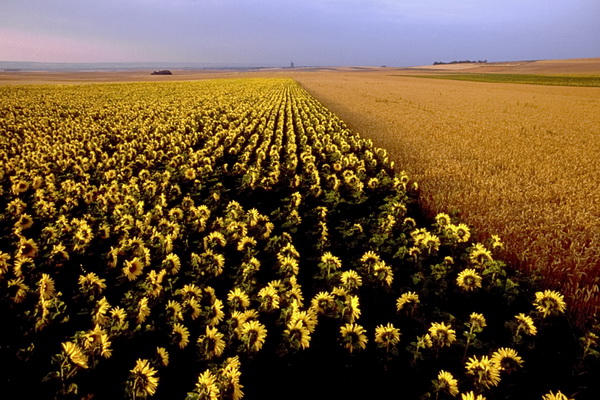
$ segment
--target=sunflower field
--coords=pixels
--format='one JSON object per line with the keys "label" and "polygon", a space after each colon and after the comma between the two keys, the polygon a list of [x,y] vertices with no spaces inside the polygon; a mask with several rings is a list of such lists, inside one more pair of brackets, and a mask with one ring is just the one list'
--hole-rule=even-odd
{"label": "sunflower field", "polygon": [[290,78],[260,78],[188,82],[0,87],[0,390],[17,398],[229,400],[283,398],[357,398],[381,396],[411,399],[584,399],[598,393],[598,326],[582,332],[569,326],[563,294],[540,287],[535,276],[521,274],[502,261],[503,243],[496,235],[484,243],[472,242],[469,227],[443,213],[429,221],[420,214],[417,183],[393,165],[385,150],[360,137]]}

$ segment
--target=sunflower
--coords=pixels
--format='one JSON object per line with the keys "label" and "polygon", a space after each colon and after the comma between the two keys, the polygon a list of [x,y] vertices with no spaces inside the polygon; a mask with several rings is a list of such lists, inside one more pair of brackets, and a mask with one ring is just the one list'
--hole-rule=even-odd
{"label": "sunflower", "polygon": [[14,195],[18,195],[27,191],[30,187],[30,185],[28,181],[16,179],[13,183],[11,188],[12,192]]}
{"label": "sunflower", "polygon": [[129,383],[135,396],[145,397],[154,395],[158,385],[159,379],[156,375],[157,371],[151,367],[149,361],[145,359],[138,359],[135,366],[131,371],[130,379]]}
{"label": "sunflower", "polygon": [[482,395],[476,395],[472,390],[471,392],[463,393],[461,395],[461,400],[486,400],[486,398]]}
{"label": "sunflower", "polygon": [[238,356],[227,358],[221,371],[222,378],[221,380],[222,394],[223,398],[226,398],[234,400],[241,400],[244,395],[242,391],[243,386],[240,383],[241,372],[240,371],[240,364]]}
{"label": "sunflower", "polygon": [[24,213],[20,215],[19,220],[15,223],[15,227],[22,231],[22,230],[26,230],[32,227],[34,222],[32,217],[28,214]]}
{"label": "sunflower", "polygon": [[88,358],[79,347],[75,343],[71,342],[64,342],[61,344],[64,352],[70,361],[77,366],[81,368],[88,369]]}
{"label": "sunflower", "polygon": [[299,271],[299,267],[298,262],[295,258],[279,254],[277,255],[278,263],[278,269],[280,273],[284,276],[297,275]]}
{"label": "sunflower", "polygon": [[165,258],[162,263],[162,266],[169,274],[174,275],[178,273],[180,269],[181,265],[181,262],[179,256],[173,253],[169,253]]}
{"label": "sunflower", "polygon": [[317,324],[317,316],[314,310],[310,309],[307,311],[300,310],[295,306],[298,304],[294,304],[294,310],[291,316],[290,321],[301,321],[304,326],[308,329],[309,333],[314,332]]}
{"label": "sunflower", "polygon": [[169,300],[165,308],[166,310],[166,315],[169,320],[180,321],[178,320],[183,320],[182,307],[180,303],[178,301],[174,300]]}
{"label": "sunflower", "polygon": [[374,341],[377,345],[381,347],[385,347],[386,351],[391,347],[399,343],[401,334],[399,329],[394,327],[390,322],[386,325],[378,325],[375,330],[375,336]]}
{"label": "sunflower", "polygon": [[24,258],[34,258],[39,250],[38,246],[33,239],[26,239],[23,237],[21,237],[20,240],[18,252],[18,256]]}
{"label": "sunflower", "polygon": [[381,261],[380,257],[375,252],[371,251],[367,251],[360,259],[360,261],[367,270],[368,270],[372,269],[377,262]]}
{"label": "sunflower", "polygon": [[348,318],[349,322],[352,323],[361,316],[361,312],[360,307],[359,300],[358,296],[352,295],[346,296],[344,307],[344,313]]}
{"label": "sunflower", "polygon": [[388,287],[392,285],[393,279],[393,272],[390,266],[389,266],[382,261],[377,263],[376,263],[373,269],[373,274],[376,279],[380,282],[384,283]]}
{"label": "sunflower", "polygon": [[231,290],[230,290],[227,296],[227,300],[230,307],[235,310],[240,309],[245,309],[250,305],[250,301],[249,297],[244,290],[237,287]]}
{"label": "sunflower", "polygon": [[493,353],[492,357],[492,361],[498,365],[501,371],[511,372],[522,366],[524,361],[513,348],[501,348]]}
{"label": "sunflower", "polygon": [[483,329],[483,328],[487,326],[486,320],[484,316],[482,314],[473,312],[470,316],[469,323],[470,327],[475,331],[480,333]]}
{"label": "sunflower", "polygon": [[10,265],[9,261],[10,259],[10,255],[1,251],[0,252],[0,276],[8,272]]}
{"label": "sunflower", "polygon": [[349,291],[355,290],[362,286],[362,277],[355,271],[353,270],[343,271],[340,277],[341,283],[343,288]]}
{"label": "sunflower", "polygon": [[466,364],[467,374],[473,376],[477,384],[483,386],[488,389],[499,384],[500,380],[500,366],[487,356],[482,356],[480,360],[476,356],[470,358]]}
{"label": "sunflower", "polygon": [[436,392],[442,391],[446,392],[455,398],[459,394],[458,383],[457,379],[455,379],[451,373],[444,370],[442,370],[438,373],[437,380],[435,383],[436,388]]}
{"label": "sunflower", "polygon": [[223,303],[220,299],[215,299],[213,303],[210,307],[208,311],[206,316],[208,325],[213,326],[217,325],[224,317],[223,307]]}
{"label": "sunflower", "polygon": [[20,199],[16,198],[8,203],[5,209],[13,215],[20,215],[27,208],[27,204]]}
{"label": "sunflower", "polygon": [[108,322],[108,318],[106,314],[111,307],[106,298],[107,297],[103,297],[103,298],[97,301],[95,309],[93,313],[93,321],[94,323],[102,326]]}
{"label": "sunflower", "polygon": [[146,321],[147,318],[150,314],[150,308],[148,305],[148,298],[146,297],[142,297],[139,302],[138,305],[137,319],[137,323],[140,324]]}
{"label": "sunflower", "polygon": [[310,344],[310,333],[308,329],[305,325],[302,320],[292,318],[288,323],[285,330],[283,334],[292,348],[298,349],[302,348],[303,349],[308,348]]}
{"label": "sunflower", "polygon": [[257,351],[261,349],[265,341],[267,333],[265,326],[256,320],[250,320],[242,324],[240,328],[240,338],[245,345],[247,349],[253,351]]}
{"label": "sunflower", "polygon": [[572,400],[561,392],[561,391],[554,393],[551,390],[550,392],[544,395],[543,395],[542,399],[545,400]]}
{"label": "sunflower", "polygon": [[266,286],[261,289],[258,293],[258,297],[260,302],[260,309],[266,311],[271,311],[279,309],[280,297],[276,290],[271,286]]}
{"label": "sunflower", "polygon": [[470,231],[469,227],[465,224],[461,223],[453,227],[453,231],[457,238],[458,238],[458,242],[463,242],[463,243],[467,242],[470,238]]}
{"label": "sunflower", "polygon": [[319,268],[328,276],[334,271],[339,270],[342,266],[341,259],[335,256],[330,252],[325,252],[321,257],[321,261],[319,264]]}
{"label": "sunflower", "polygon": [[147,292],[150,296],[155,297],[159,296],[163,289],[162,282],[167,272],[165,269],[161,269],[158,273],[156,270],[151,270],[146,279],[147,285]]}
{"label": "sunflower", "polygon": [[416,226],[416,222],[413,218],[409,217],[405,218],[404,217],[403,224],[410,230],[414,229]]}
{"label": "sunflower", "polygon": [[251,250],[257,245],[257,240],[250,236],[243,236],[238,240],[237,249],[238,251],[243,252],[247,252]]}
{"label": "sunflower", "polygon": [[445,346],[449,347],[456,339],[456,334],[455,330],[451,329],[451,326],[446,324],[442,322],[443,323],[432,323],[432,324],[428,331],[432,341],[433,347],[440,348]]}
{"label": "sunflower", "polygon": [[189,338],[190,334],[188,328],[183,325],[179,323],[174,323],[172,331],[172,336],[174,344],[178,345],[180,349],[185,348],[189,342]]}
{"label": "sunflower", "polygon": [[109,224],[105,223],[104,223],[100,225],[98,229],[98,234],[101,239],[108,239],[110,236],[111,231],[111,227]]}
{"label": "sunflower", "polygon": [[[208,249],[199,256],[197,262],[194,258],[192,253],[192,264],[196,267],[201,267],[200,273],[203,274],[209,273],[215,276],[220,275],[223,271],[225,263],[225,257],[221,254],[213,252],[211,249]],[[194,265],[196,261],[197,265]]]}
{"label": "sunflower", "polygon": [[186,312],[190,315],[193,320],[195,320],[201,315],[202,311],[202,309],[200,304],[196,298],[192,297],[183,301],[183,307]]}
{"label": "sunflower", "polygon": [[83,335],[83,345],[85,349],[89,351],[93,354],[98,354],[105,358],[109,358],[112,354],[111,343],[108,336],[107,332],[102,329],[99,325],[95,325],[94,329],[88,332]]}
{"label": "sunflower", "polygon": [[14,261],[13,266],[13,272],[16,277],[25,277],[26,273],[35,270],[35,265],[33,259],[28,257],[24,257],[17,254]]}
{"label": "sunflower", "polygon": [[521,313],[514,317],[517,321],[517,335],[521,331],[528,335],[533,336],[537,335],[537,329],[531,317],[522,313]]}
{"label": "sunflower", "polygon": [[449,215],[445,213],[438,213],[435,218],[435,220],[438,226],[440,227],[444,227],[450,224],[451,224],[451,219]]}
{"label": "sunflower", "polygon": [[482,266],[487,262],[493,261],[490,251],[484,247],[481,243],[476,243],[470,250],[469,254],[469,258],[472,263],[478,266]]}
{"label": "sunflower", "polygon": [[244,222],[236,221],[232,221],[225,228],[228,235],[229,239],[233,242],[237,241],[246,236],[247,236],[247,228]]}
{"label": "sunflower", "polygon": [[123,330],[127,329],[128,325],[127,321],[126,320],[127,315],[125,310],[123,308],[116,306],[118,307],[113,307],[110,311],[111,319],[112,317],[113,326],[117,328],[119,330]]}
{"label": "sunflower", "polygon": [[311,301],[311,307],[314,311],[316,313],[320,315],[327,314],[333,311],[335,307],[335,300],[332,294],[328,292],[323,291],[316,294]]}
{"label": "sunflower", "polygon": [[40,297],[45,300],[49,300],[55,293],[55,285],[54,281],[49,274],[44,273],[41,278],[38,284],[39,288]]}
{"label": "sunflower", "polygon": [[197,285],[193,284],[186,284],[179,292],[185,301],[186,300],[193,298],[198,300],[200,299],[202,295],[202,291]]}
{"label": "sunflower", "polygon": [[198,395],[197,399],[208,400],[219,400],[219,388],[217,382],[217,378],[210,370],[206,370],[206,371],[199,375],[198,380],[195,386],[195,391]]}
{"label": "sunflower", "polygon": [[419,247],[413,246],[408,250],[408,255],[416,260],[421,253],[421,249]]}
{"label": "sunflower", "polygon": [[500,237],[497,235],[492,235],[491,238],[492,242],[491,246],[494,250],[503,248],[504,246],[502,242]]}
{"label": "sunflower", "polygon": [[405,306],[410,306],[414,308],[416,305],[420,303],[419,296],[414,292],[410,291],[403,294],[397,299],[396,304],[396,308],[398,312],[402,310]]}
{"label": "sunflower", "polygon": [[198,345],[202,351],[202,353],[207,359],[211,359],[216,357],[220,357],[224,350],[226,345],[225,341],[223,341],[224,335],[218,331],[218,329],[214,327],[206,326],[205,334],[200,336],[197,341]]}
{"label": "sunflower", "polygon": [[186,168],[184,172],[184,176],[186,180],[188,180],[192,181],[196,179],[196,170],[193,168]]}
{"label": "sunflower", "polygon": [[543,317],[546,317],[550,315],[564,313],[566,309],[566,304],[564,300],[564,296],[556,291],[550,290],[546,290],[543,292],[536,292],[535,294],[536,300],[535,298],[534,304],[538,312],[542,313]]}
{"label": "sunflower", "polygon": [[169,354],[167,350],[165,348],[161,347],[157,347],[156,350],[158,361],[160,365],[164,366],[168,366],[169,364]]}
{"label": "sunflower", "polygon": [[139,276],[142,274],[144,266],[143,262],[137,257],[135,257],[131,260],[125,260],[125,265],[122,270],[125,276],[131,281],[135,280]]}
{"label": "sunflower", "polygon": [[209,250],[217,246],[223,247],[227,244],[225,236],[220,232],[218,231],[214,231],[210,233],[203,239],[204,243],[204,248],[208,250]]}
{"label": "sunflower", "polygon": [[341,327],[340,331],[341,335],[341,340],[344,347],[348,349],[351,353],[357,349],[365,349],[368,340],[367,338],[365,329],[361,325],[352,323],[348,323]]}
{"label": "sunflower", "polygon": [[472,291],[476,289],[481,287],[482,277],[474,269],[468,268],[460,272],[456,280],[458,286],[462,289],[466,291]]}
{"label": "sunflower", "polygon": [[104,289],[106,289],[106,280],[99,278],[97,274],[93,272],[91,272],[85,275],[80,275],[78,281],[80,287],[82,292],[87,292],[92,293],[97,295],[101,294]]}

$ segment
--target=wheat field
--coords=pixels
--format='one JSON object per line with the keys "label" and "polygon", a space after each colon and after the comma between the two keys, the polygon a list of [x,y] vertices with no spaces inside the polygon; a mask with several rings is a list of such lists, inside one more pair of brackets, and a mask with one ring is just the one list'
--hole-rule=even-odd
{"label": "wheat field", "polygon": [[306,89],[347,122],[349,126],[388,150],[399,165],[419,181],[423,205],[430,213],[447,212],[457,215],[475,228],[480,236],[499,234],[506,244],[506,257],[520,267],[543,272],[546,283],[567,293],[577,322],[581,324],[597,315],[600,303],[599,281],[600,269],[600,161],[600,90],[594,88],[559,87],[450,81],[396,76],[383,70],[366,72],[322,72],[318,74],[296,74],[297,78]]}

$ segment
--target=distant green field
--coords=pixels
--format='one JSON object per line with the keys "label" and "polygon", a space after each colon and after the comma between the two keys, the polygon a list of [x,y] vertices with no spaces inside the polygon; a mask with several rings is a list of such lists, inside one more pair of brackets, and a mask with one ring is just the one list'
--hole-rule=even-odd
{"label": "distant green field", "polygon": [[479,74],[473,73],[465,73],[461,74],[441,74],[419,75],[401,75],[401,76],[425,78],[458,80],[482,82],[499,83],[533,84],[540,85],[565,86],[600,87],[600,76],[550,75],[516,74],[506,74],[484,73]]}

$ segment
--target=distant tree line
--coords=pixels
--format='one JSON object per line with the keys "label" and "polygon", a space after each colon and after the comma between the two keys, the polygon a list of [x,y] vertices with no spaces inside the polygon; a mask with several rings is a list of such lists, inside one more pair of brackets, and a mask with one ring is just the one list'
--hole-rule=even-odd
{"label": "distant tree line", "polygon": [[487,60],[480,60],[476,61],[468,60],[461,60],[459,61],[455,60],[450,62],[444,62],[436,61],[432,64],[435,65],[451,64],[470,63],[487,63]]}
{"label": "distant tree line", "polygon": [[150,74],[152,75],[172,75],[172,72],[169,70],[158,70],[160,71],[155,71]]}

